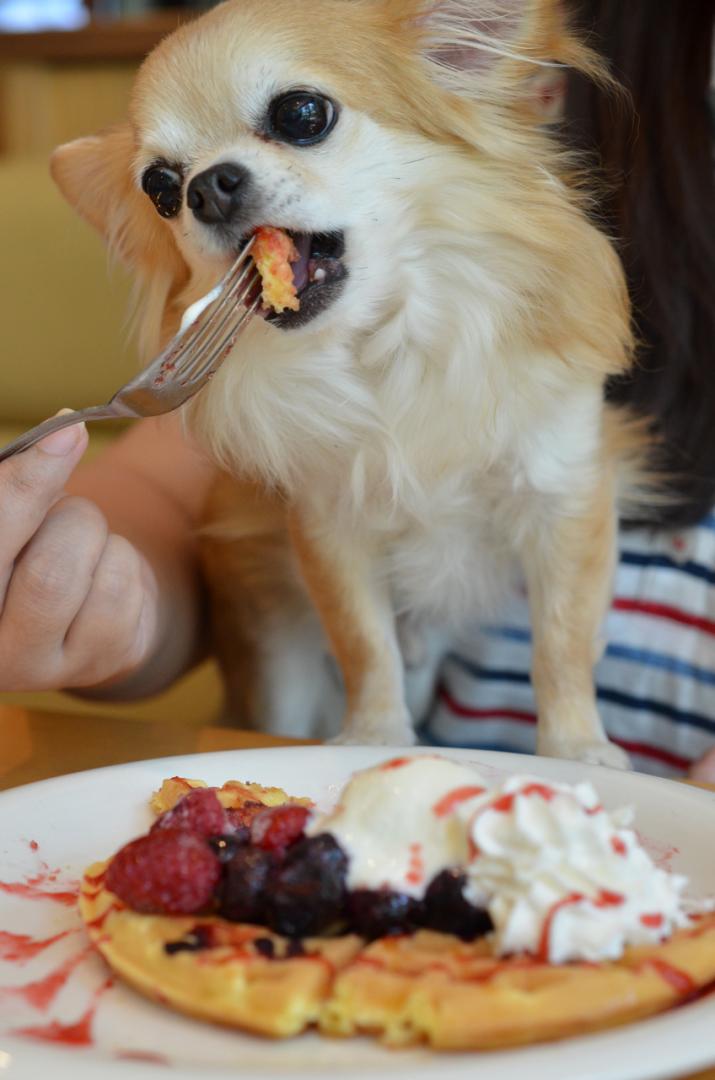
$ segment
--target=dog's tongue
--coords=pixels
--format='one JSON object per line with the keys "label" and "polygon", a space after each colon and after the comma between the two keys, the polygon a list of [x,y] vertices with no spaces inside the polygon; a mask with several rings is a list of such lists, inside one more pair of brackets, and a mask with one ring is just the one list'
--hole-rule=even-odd
{"label": "dog's tongue", "polygon": [[293,274],[294,286],[299,294],[309,282],[309,266],[311,242],[311,238],[310,234],[300,234],[292,237],[295,247],[298,252],[299,258],[291,264]]}

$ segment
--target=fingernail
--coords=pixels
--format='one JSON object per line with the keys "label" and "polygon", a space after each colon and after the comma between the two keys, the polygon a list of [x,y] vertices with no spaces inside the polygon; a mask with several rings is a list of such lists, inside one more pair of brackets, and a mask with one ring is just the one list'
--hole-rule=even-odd
{"label": "fingernail", "polygon": [[[82,422],[46,436],[38,445],[40,450],[52,456],[66,456],[79,444],[85,426]],[[56,415],[63,415],[73,410],[63,410]]]}

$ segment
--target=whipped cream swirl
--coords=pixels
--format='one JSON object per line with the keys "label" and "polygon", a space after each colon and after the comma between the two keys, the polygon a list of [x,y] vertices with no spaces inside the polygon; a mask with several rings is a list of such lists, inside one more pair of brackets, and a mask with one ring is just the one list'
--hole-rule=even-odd
{"label": "whipped cream swirl", "polygon": [[689,921],[682,908],[685,878],[657,868],[628,826],[631,819],[630,812],[606,813],[590,783],[569,786],[527,777],[512,777],[482,800],[469,823],[471,858],[466,870],[469,879],[464,895],[477,906],[486,906],[494,924],[494,950],[501,955],[526,951],[554,964],[574,960],[596,961],[619,958],[626,945],[655,944]]}

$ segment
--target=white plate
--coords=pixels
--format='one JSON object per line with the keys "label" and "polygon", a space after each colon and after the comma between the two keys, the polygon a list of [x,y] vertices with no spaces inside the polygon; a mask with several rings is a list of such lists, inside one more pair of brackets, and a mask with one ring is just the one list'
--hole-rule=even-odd
{"label": "white plate", "polygon": [[[38,982],[81,953],[86,944],[75,909],[49,899],[21,897],[0,887],[0,958],[18,934],[42,940],[70,931],[23,965],[0,959],[0,1078],[10,1080],[97,1080],[160,1080],[163,1076],[199,1080],[231,1076],[247,1080],[291,1080],[298,1077],[445,1080],[483,1075],[491,1080],[643,1080],[679,1075],[715,1064],[715,997],[711,996],[650,1020],[605,1033],[535,1047],[485,1054],[443,1055],[422,1050],[386,1051],[367,1039],[333,1041],[310,1035],[283,1043],[267,1042],[188,1019],[152,1004],[121,984],[113,986],[100,995],[91,1029],[92,1044],[78,1048],[11,1034],[22,1027],[75,1023],[87,1010],[108,976],[102,961],[94,954],[85,954],[44,1011],[35,1007],[15,988]],[[70,775],[0,794],[0,882],[24,882],[41,877],[35,888],[66,892],[87,864],[106,855],[149,826],[148,796],[166,776],[200,777],[215,785],[232,778],[254,780],[328,803],[349,774],[395,754],[380,748],[311,747],[203,754],[121,766]],[[635,805],[637,826],[655,858],[690,877],[692,896],[715,895],[715,796],[661,779],[518,755],[451,750],[444,755],[472,764],[489,782],[523,771],[557,780],[592,779],[606,807]],[[160,1064],[136,1059],[140,1055],[162,1055]]]}

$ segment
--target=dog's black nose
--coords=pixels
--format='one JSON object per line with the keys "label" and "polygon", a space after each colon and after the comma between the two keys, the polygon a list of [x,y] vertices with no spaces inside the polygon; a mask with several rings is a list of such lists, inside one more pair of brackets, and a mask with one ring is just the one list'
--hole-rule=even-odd
{"label": "dog's black nose", "polygon": [[249,173],[243,166],[230,162],[223,162],[211,167],[194,177],[189,184],[187,192],[187,204],[198,220],[206,224],[229,223],[237,211],[243,197]]}

